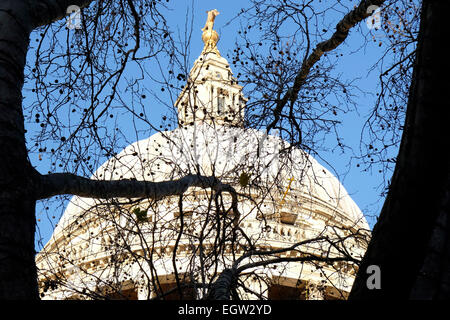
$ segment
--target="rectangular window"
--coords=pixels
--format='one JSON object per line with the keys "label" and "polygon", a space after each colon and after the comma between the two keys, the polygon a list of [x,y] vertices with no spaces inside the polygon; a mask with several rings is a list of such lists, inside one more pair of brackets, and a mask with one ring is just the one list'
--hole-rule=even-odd
{"label": "rectangular window", "polygon": [[218,96],[217,99],[217,110],[218,114],[222,113],[224,110],[224,106],[225,100],[223,96]]}

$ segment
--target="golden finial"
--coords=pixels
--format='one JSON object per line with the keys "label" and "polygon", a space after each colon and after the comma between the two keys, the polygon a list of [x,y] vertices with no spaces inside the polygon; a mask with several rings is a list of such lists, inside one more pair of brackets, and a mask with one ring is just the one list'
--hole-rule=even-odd
{"label": "golden finial", "polygon": [[207,12],[207,20],[204,28],[200,29],[203,31],[202,38],[203,41],[205,45],[203,51],[203,53],[207,53],[212,52],[220,56],[220,54],[217,48],[217,43],[219,39],[219,37],[218,33],[214,30],[213,29],[215,17],[220,13],[215,9],[212,10],[208,11]]}

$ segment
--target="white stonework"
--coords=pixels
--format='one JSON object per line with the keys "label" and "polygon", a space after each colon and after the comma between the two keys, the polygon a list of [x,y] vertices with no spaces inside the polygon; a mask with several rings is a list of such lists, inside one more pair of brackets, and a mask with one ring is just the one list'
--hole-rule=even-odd
{"label": "white stonework", "polygon": [[[203,52],[195,62],[184,89],[176,102],[179,118],[179,127],[172,131],[159,132],[148,138],[132,144],[100,167],[92,178],[103,180],[118,179],[131,179],[153,181],[176,179],[192,173],[217,177],[224,183],[231,183],[238,192],[249,196],[239,198],[240,226],[259,248],[285,248],[304,240],[327,236],[331,239],[343,238],[360,230],[369,230],[369,226],[358,207],[337,179],[306,152],[293,148],[287,153],[280,152],[290,145],[278,137],[244,127],[244,109],[246,101],[226,59],[216,52]],[[37,258],[41,289],[44,299],[85,298],[85,292],[98,293],[99,297],[110,291],[121,291],[124,298],[148,299],[159,294],[154,286],[156,276],[158,285],[167,288],[175,284],[173,248],[177,246],[178,253],[176,263],[179,274],[193,273],[192,250],[199,244],[193,242],[193,235],[201,232],[201,223],[210,210],[211,191],[191,187],[183,198],[184,234],[177,240],[180,225],[178,196],[154,202],[143,201],[130,203],[129,199],[116,199],[115,202],[73,197],[51,238]],[[355,267],[351,263],[337,262],[332,265],[320,264],[320,269],[312,264],[297,262],[284,263],[275,266],[258,267],[244,272],[254,271],[267,282],[246,280],[248,287],[268,298],[328,299],[345,297],[354,281]],[[325,242],[316,242],[301,248],[304,254],[322,255],[331,247]],[[349,238],[345,244],[355,259],[361,259],[365,249],[364,244]],[[231,252],[227,257],[225,253],[218,269],[228,267],[234,262]],[[137,207],[147,213],[144,221],[133,225]],[[300,257],[300,252],[291,250],[278,257]],[[204,244],[205,250],[211,250],[213,239],[206,238]],[[242,298],[252,299],[257,296],[241,290]],[[249,184],[239,183],[243,177],[248,177]],[[231,200],[223,196],[225,207]],[[249,257],[248,262],[257,260]],[[199,287],[196,292],[201,296]]]}
{"label": "white stonework", "polygon": [[211,52],[202,54],[194,63],[194,66],[190,73],[189,82],[185,87],[175,104],[178,109],[178,117],[181,125],[191,125],[194,123],[213,123],[217,125],[225,125],[242,126],[244,117],[244,106],[247,99],[241,94],[242,87],[237,84],[237,79],[233,77],[230,67],[226,59]]}

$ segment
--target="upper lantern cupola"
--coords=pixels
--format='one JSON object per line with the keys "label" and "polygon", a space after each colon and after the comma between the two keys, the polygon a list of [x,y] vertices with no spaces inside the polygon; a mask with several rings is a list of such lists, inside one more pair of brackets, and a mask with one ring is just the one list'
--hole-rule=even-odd
{"label": "upper lantern cupola", "polygon": [[244,110],[247,99],[242,95],[242,86],[238,85],[237,79],[233,77],[231,69],[227,60],[221,56],[217,46],[219,35],[213,28],[215,18],[219,13],[216,9],[207,11],[208,16],[202,35],[204,46],[202,53],[196,60],[187,80],[187,83],[175,103],[178,110],[178,119],[181,126],[191,125],[195,123],[204,122],[208,122],[219,125],[226,125],[243,127],[244,123]]}

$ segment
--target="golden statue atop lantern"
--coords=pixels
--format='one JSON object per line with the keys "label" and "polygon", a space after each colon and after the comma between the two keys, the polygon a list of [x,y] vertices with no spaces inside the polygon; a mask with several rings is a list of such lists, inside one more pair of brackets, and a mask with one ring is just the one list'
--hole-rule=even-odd
{"label": "golden statue atop lantern", "polygon": [[214,30],[213,29],[215,17],[220,13],[215,9],[212,10],[208,11],[207,12],[207,20],[205,26],[201,30],[203,31],[202,38],[203,41],[205,45],[202,53],[209,53],[211,52],[216,54],[220,57],[220,54],[217,48],[217,43],[219,39],[219,37],[218,33]]}

